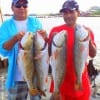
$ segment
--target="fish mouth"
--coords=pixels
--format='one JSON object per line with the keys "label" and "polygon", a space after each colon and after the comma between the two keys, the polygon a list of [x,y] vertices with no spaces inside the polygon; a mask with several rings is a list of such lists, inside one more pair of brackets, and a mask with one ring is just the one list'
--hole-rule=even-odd
{"label": "fish mouth", "polygon": [[62,45],[58,45],[53,41],[52,40],[53,45],[58,48],[59,48],[63,47],[63,43]]}
{"label": "fish mouth", "polygon": [[21,44],[20,42],[19,44],[19,48],[23,50],[24,50],[24,48]]}
{"label": "fish mouth", "polygon": [[47,43],[46,41],[43,47],[44,48],[39,49],[42,51],[46,48]]}

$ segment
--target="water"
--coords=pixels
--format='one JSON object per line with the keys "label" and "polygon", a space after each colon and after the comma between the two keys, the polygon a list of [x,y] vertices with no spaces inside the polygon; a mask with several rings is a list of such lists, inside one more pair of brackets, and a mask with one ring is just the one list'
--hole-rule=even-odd
{"label": "water", "polygon": [[[90,27],[94,33],[95,37],[95,41],[97,46],[97,55],[94,59],[94,63],[95,69],[96,67],[99,71],[100,69],[100,59],[99,61],[100,57],[100,38],[99,40],[100,36],[100,31],[99,33],[100,27],[100,17],[79,17],[77,21],[77,23],[79,23],[86,26]],[[43,26],[43,28],[47,31],[48,35],[52,27],[63,24],[64,23],[63,18],[59,17],[55,17],[51,18],[40,18],[38,19],[42,22]],[[7,91],[5,91],[4,87],[6,76],[7,75],[6,72],[1,74],[0,75],[0,100],[6,100],[7,96]],[[100,74],[96,79],[97,86],[100,86]],[[93,98],[90,99],[92,100],[100,100],[100,97],[95,98],[97,99]],[[4,20],[8,18],[9,17],[4,17]],[[47,100],[46,98],[45,100]],[[100,87],[99,88],[100,90]],[[97,91],[98,93],[98,90]],[[100,91],[99,92],[100,94]]]}
{"label": "water", "polygon": [[8,96],[7,92],[5,88],[5,82],[7,73],[3,72],[0,74],[0,100],[7,100],[7,96]]}

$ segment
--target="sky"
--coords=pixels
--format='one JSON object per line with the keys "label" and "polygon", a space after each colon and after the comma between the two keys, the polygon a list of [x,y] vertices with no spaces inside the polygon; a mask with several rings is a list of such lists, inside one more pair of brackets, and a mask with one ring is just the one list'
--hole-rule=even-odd
{"label": "sky", "polygon": [[[63,3],[65,3],[63,2],[67,0],[28,0],[29,2],[29,6],[28,11],[29,9],[29,15],[30,13],[34,14],[32,13],[38,14],[53,13],[58,13],[61,8]],[[76,0],[78,3],[80,7],[80,10],[84,11],[88,10],[91,6],[100,6],[100,0]],[[11,8],[11,4],[12,0],[0,0],[0,6],[3,14],[8,13],[6,14],[11,14],[12,12]]]}

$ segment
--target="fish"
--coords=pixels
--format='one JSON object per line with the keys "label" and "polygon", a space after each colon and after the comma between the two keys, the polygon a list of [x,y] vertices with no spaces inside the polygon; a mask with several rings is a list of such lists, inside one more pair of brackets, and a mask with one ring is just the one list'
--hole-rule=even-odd
{"label": "fish", "polygon": [[35,95],[35,93],[39,92],[38,91],[35,86],[33,82],[34,76],[35,76],[34,67],[33,51],[34,36],[34,33],[30,32],[26,32],[25,35],[24,35],[19,43],[19,47],[18,60],[17,59],[18,66],[22,74],[24,79],[27,83],[30,94]]}
{"label": "fish", "polygon": [[88,57],[89,51],[89,36],[88,32],[84,27],[80,25],[76,25],[75,40],[74,55],[75,53],[74,59],[75,63],[75,67],[76,79],[75,86],[75,90],[82,90],[82,75],[85,69],[85,65]]}
{"label": "fish", "polygon": [[47,87],[46,86],[48,78],[48,74],[49,64],[49,59],[48,48],[48,44],[39,32],[36,33],[34,39],[35,37],[34,42],[34,47],[35,53],[34,51],[35,63],[36,74],[37,82],[37,88],[42,92],[40,93],[44,96],[46,96]]}
{"label": "fish", "polygon": [[62,31],[55,33],[55,35],[53,37],[51,45],[51,50],[50,63],[52,70],[52,77],[54,81],[54,94],[55,94],[59,93],[59,89],[61,84],[63,80],[65,75],[66,65],[67,51],[66,43],[67,41],[67,31],[66,30],[62,30]]}

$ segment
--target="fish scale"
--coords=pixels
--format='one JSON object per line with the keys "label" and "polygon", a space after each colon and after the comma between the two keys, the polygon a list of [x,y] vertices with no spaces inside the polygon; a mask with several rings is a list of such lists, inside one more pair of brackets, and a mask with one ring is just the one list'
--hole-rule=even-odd
{"label": "fish scale", "polygon": [[89,31],[85,30],[85,28],[83,26],[79,25],[76,26],[75,39],[75,45],[74,49],[75,59],[75,66],[76,76],[76,80],[75,89],[77,90],[78,89],[82,89],[82,75],[85,69],[85,65],[88,57],[89,49],[89,40],[88,35],[89,37],[88,32]]}
{"label": "fish scale", "polygon": [[36,88],[34,84],[33,85],[33,80],[35,75],[34,68],[34,64],[33,53],[32,49],[33,51],[33,44],[34,40],[33,37],[34,37],[33,33],[29,32],[26,32],[22,39],[21,40],[19,44],[22,46],[19,47],[18,60],[17,59],[18,66],[22,74],[24,79],[27,83],[29,90],[29,91],[33,96],[37,91],[38,93],[37,89],[34,88]]}
{"label": "fish scale", "polygon": [[54,93],[59,93],[59,89],[60,85],[62,82],[64,77],[66,65],[66,58],[67,52],[66,47],[65,43],[66,45],[67,33],[65,30],[63,30],[54,35],[51,46],[51,52],[50,63],[52,70],[52,74],[54,82]]}
{"label": "fish scale", "polygon": [[46,83],[47,85],[47,81],[46,81],[48,76],[49,62],[48,47],[48,45],[43,37],[37,32],[35,36],[34,49],[35,47],[35,53],[34,53],[36,58],[35,62],[35,66],[37,81],[37,86],[40,91],[44,92],[44,96],[45,94],[46,89],[47,91]]}

